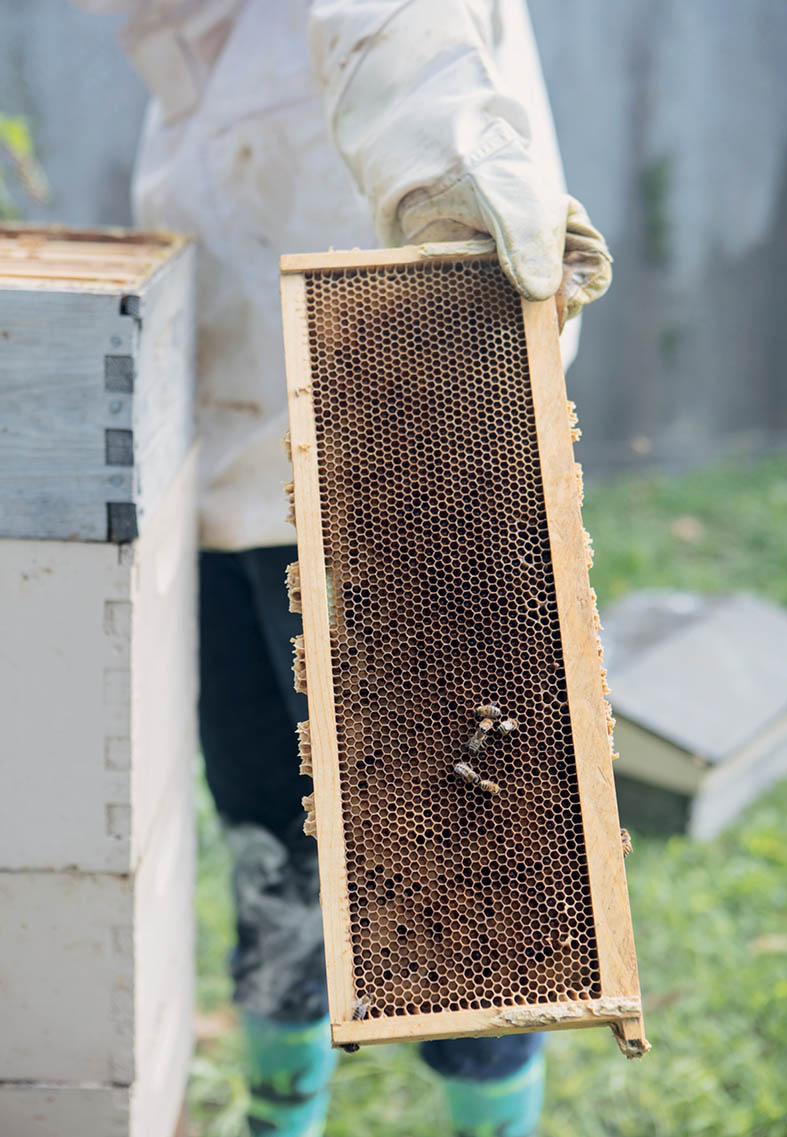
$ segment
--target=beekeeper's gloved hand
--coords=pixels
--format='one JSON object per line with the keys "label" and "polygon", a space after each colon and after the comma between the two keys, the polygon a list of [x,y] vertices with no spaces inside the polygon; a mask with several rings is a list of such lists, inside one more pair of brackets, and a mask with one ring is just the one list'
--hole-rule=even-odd
{"label": "beekeeper's gloved hand", "polygon": [[605,291],[611,280],[611,258],[602,237],[592,226],[582,206],[566,194],[552,121],[525,0],[312,0],[311,39],[317,73],[325,88],[328,117],[334,140],[372,206],[378,235],[385,245],[464,239],[486,233],[494,237],[503,270],[526,298],[545,299],[557,293],[562,322]]}
{"label": "beekeeper's gloved hand", "polygon": [[527,170],[521,171],[516,153],[502,152],[464,174],[455,184],[433,194],[417,189],[404,198],[399,208],[399,221],[405,241],[412,244],[469,239],[487,234],[494,238],[500,263],[512,283],[527,299],[542,300],[556,294],[561,331],[565,321],[579,314],[583,306],[605,294],[612,280],[612,259],[602,235],[594,228],[582,204],[568,195],[538,194],[539,186],[527,185]]}

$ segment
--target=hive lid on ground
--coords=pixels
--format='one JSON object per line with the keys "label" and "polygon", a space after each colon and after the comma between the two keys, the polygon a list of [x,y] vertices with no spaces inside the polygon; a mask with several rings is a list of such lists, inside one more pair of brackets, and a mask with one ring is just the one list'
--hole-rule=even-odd
{"label": "hive lid on ground", "polygon": [[713,597],[655,589],[623,599],[604,612],[605,642],[614,712],[711,763],[722,762],[752,740],[787,711],[787,612],[775,604],[747,594]]}
{"label": "hive lid on ground", "polygon": [[293,257],[282,260],[282,290],[299,563],[289,585],[305,631],[296,641],[295,683],[309,695],[309,729],[301,731],[303,768],[315,778],[308,826],[318,837],[329,993],[334,1043],[349,1044],[612,1023],[628,1054],[644,1050],[637,974],[612,776],[608,720],[572,442],[572,412],[566,401],[554,302],[523,304],[489,248],[464,244]]}

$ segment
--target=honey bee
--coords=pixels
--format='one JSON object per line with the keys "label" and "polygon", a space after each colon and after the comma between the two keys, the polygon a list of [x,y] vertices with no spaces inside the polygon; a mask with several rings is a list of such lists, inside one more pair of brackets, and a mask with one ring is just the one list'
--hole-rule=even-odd
{"label": "honey bee", "polygon": [[496,795],[500,793],[500,786],[495,782],[488,779],[485,779],[466,762],[460,762],[455,767],[455,771],[464,782],[478,786],[481,790],[492,795]]}
{"label": "honey bee", "polygon": [[[360,997],[353,1002],[352,1017],[352,1021],[364,1021],[368,1016],[371,1009],[371,1005],[368,999],[364,997]],[[348,1043],[341,1048],[348,1053],[356,1053],[361,1047],[356,1043]]]}
{"label": "honey bee", "polygon": [[471,754],[478,754],[485,745],[491,733],[495,730],[504,735],[508,734],[517,729],[518,723],[516,719],[510,718],[503,718],[501,710],[497,704],[477,705],[475,712],[480,721],[466,747]]}
{"label": "honey bee", "polygon": [[364,997],[360,997],[355,1000],[353,1005],[352,1018],[355,1021],[361,1021],[366,1019],[369,1015],[371,1008],[371,1004],[368,999]]}
{"label": "honey bee", "polygon": [[632,851],[633,847],[630,835],[626,828],[621,828],[620,832],[623,855],[625,859]]}
{"label": "honey bee", "polygon": [[487,719],[498,720],[502,718],[502,712],[498,706],[494,704],[476,706],[476,716],[480,719]]}
{"label": "honey bee", "polygon": [[471,737],[467,745],[468,750],[473,754],[479,753],[486,743],[489,735],[493,729],[495,724],[491,718],[484,718],[478,725],[474,733]]}

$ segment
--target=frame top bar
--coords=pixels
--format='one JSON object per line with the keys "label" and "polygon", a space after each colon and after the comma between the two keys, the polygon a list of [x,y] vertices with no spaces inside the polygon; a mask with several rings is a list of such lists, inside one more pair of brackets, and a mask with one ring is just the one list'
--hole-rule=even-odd
{"label": "frame top bar", "polygon": [[433,262],[453,261],[457,259],[480,260],[497,260],[494,241],[489,238],[457,242],[437,242],[403,246],[399,248],[363,250],[359,249],[284,255],[280,261],[280,270],[283,275],[316,270],[325,270],[345,268],[360,268]]}

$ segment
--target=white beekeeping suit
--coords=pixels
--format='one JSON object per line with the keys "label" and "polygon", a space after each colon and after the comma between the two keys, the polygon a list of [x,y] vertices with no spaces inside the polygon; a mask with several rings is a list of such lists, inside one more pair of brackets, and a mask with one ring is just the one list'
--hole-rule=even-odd
{"label": "white beekeeping suit", "polygon": [[[194,231],[200,238],[198,322],[198,417],[202,436],[201,533],[204,547],[229,550],[292,542],[292,529],[285,521],[281,485],[290,475],[281,443],[287,418],[278,292],[278,259],[282,253],[463,237],[478,232],[494,235],[503,267],[521,292],[536,299],[551,296],[564,279],[568,315],[607,288],[610,257],[581,207],[566,196],[551,116],[524,0],[216,0],[77,0],[85,8],[130,12],[123,45],[153,94],[138,155],[132,196],[138,225]],[[563,335],[570,356],[576,344],[577,321]]]}

